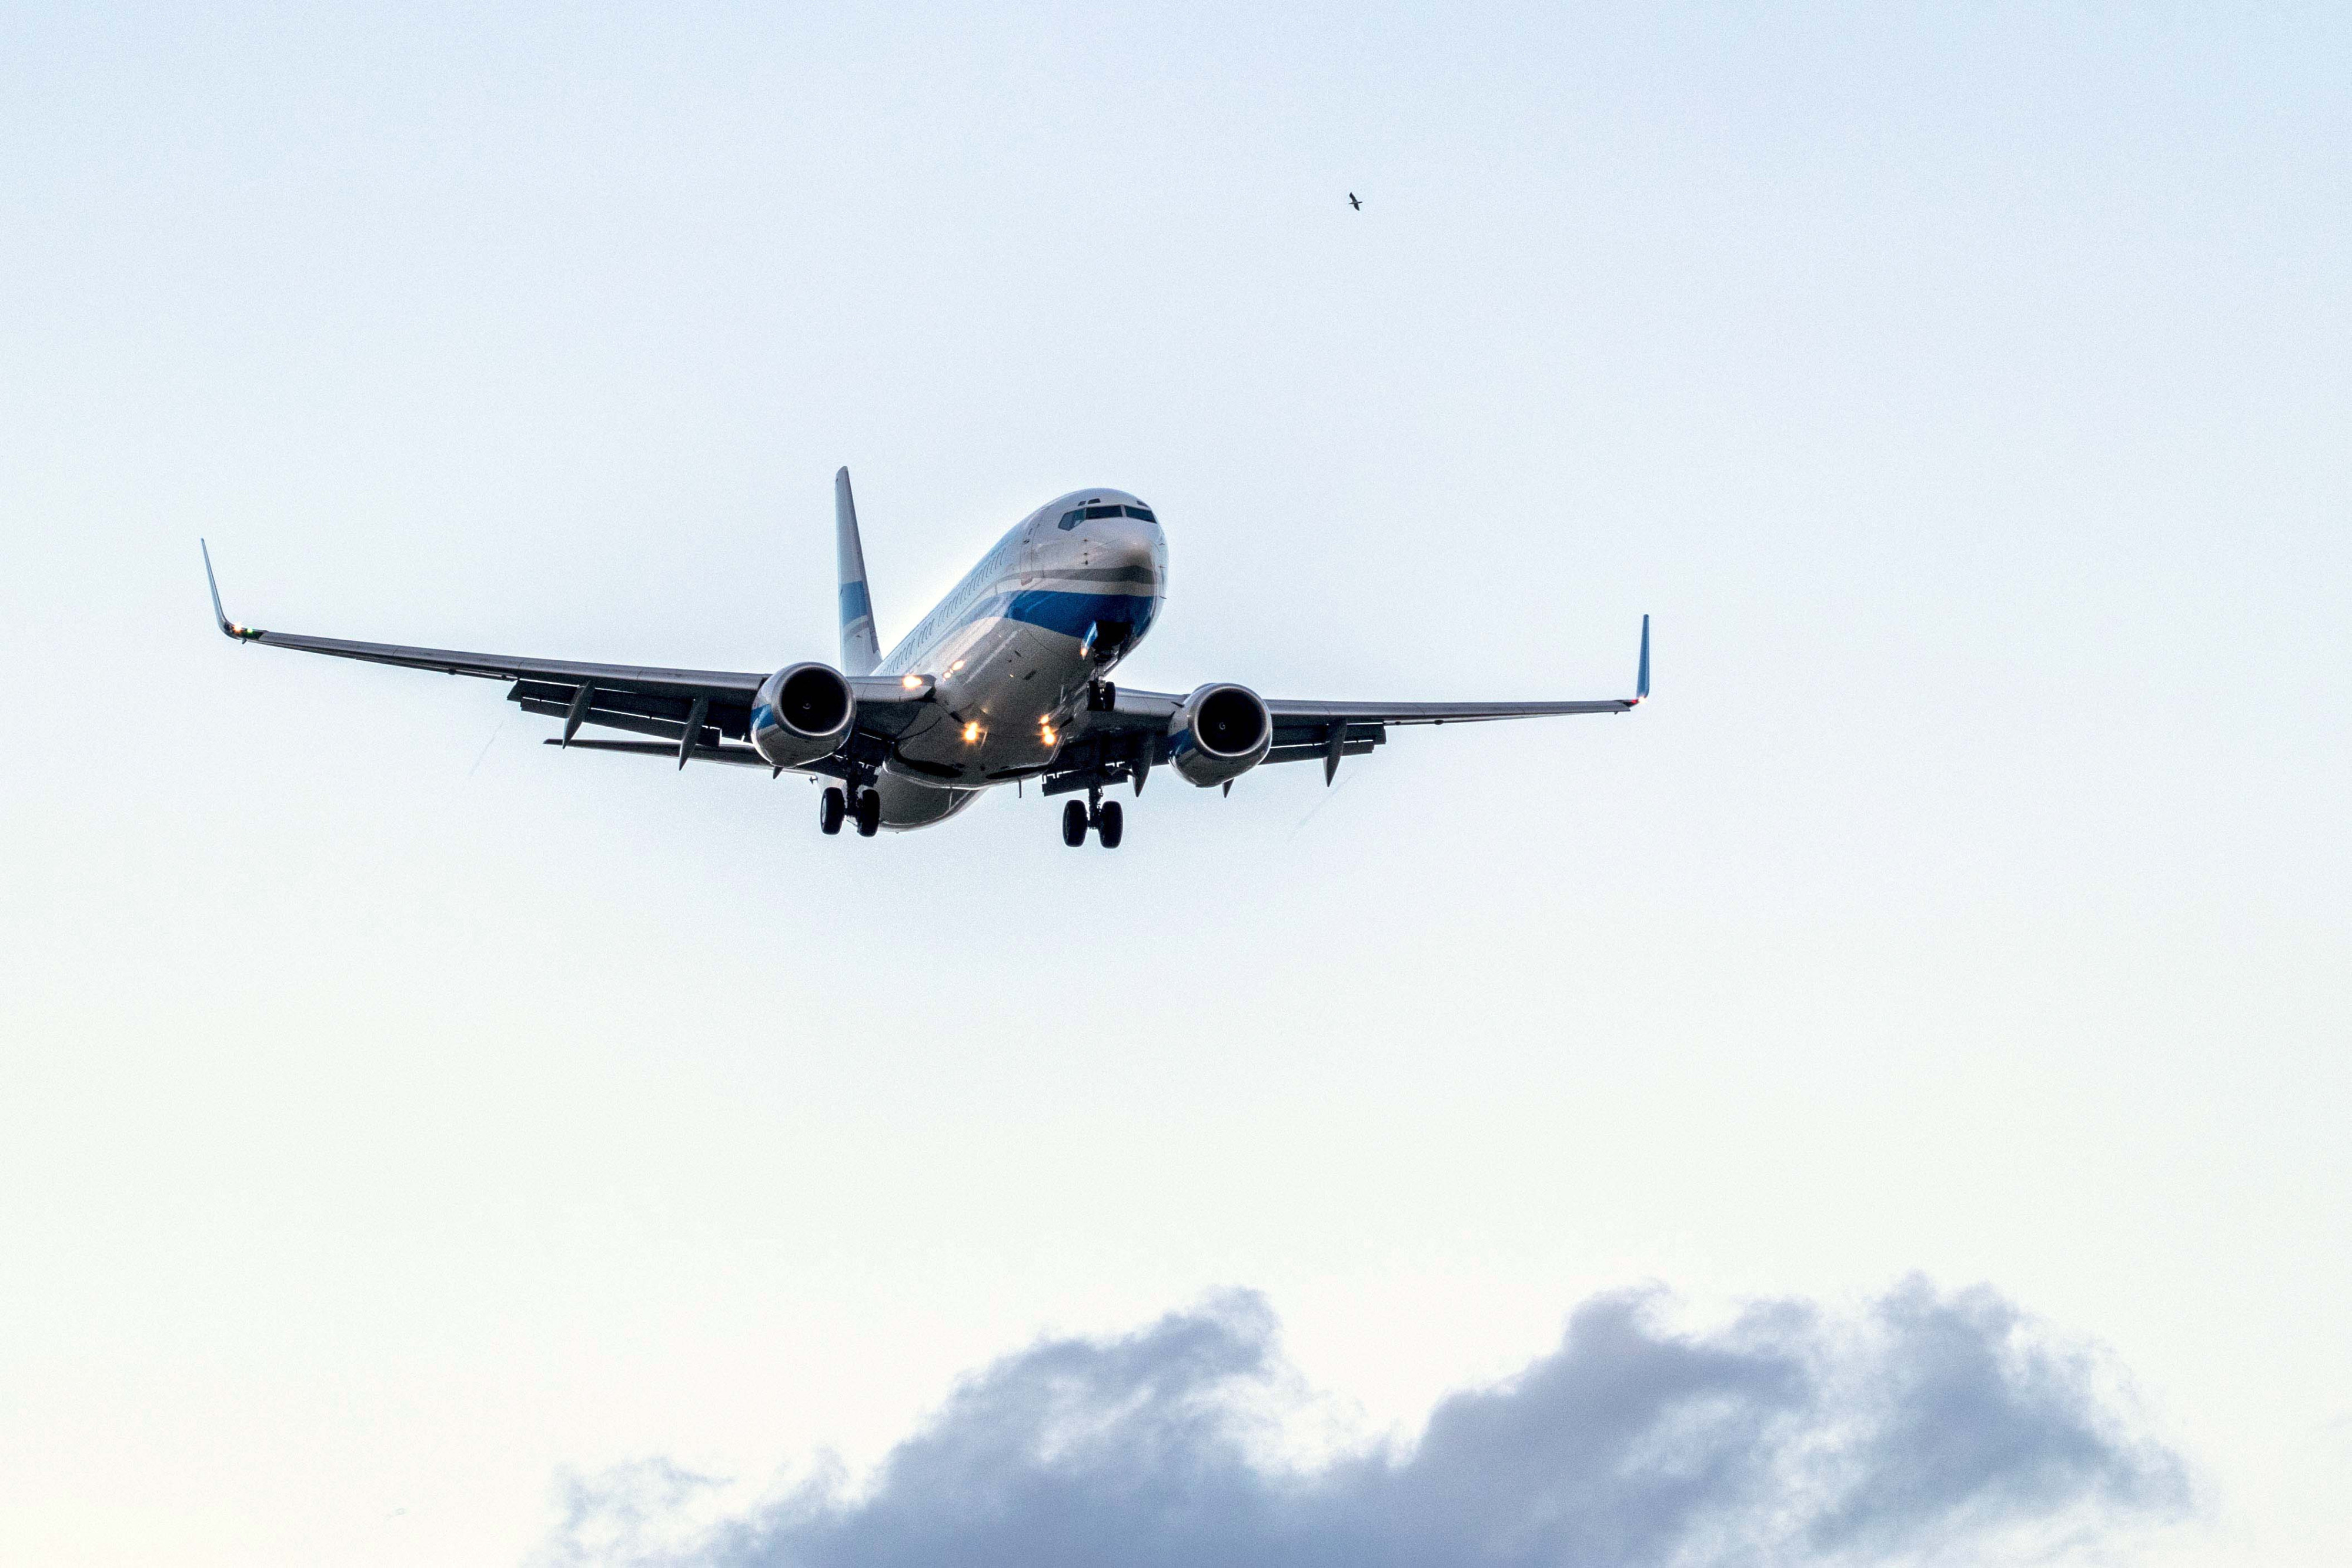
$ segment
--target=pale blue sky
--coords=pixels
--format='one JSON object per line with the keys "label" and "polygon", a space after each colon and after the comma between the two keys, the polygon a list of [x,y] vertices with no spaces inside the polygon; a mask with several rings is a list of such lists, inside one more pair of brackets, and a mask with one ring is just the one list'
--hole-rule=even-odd
{"label": "pale blue sky", "polygon": [[[1804,8],[841,12],[418,6],[363,14],[16,5],[0,14],[0,632],[20,694],[7,823],[0,1153],[0,1556],[103,1563],[513,1562],[546,1535],[555,1476],[649,1456],[751,1477],[828,1448],[868,1465],[970,1370],[1045,1332],[1118,1332],[1228,1286],[1264,1291],[1298,1369],[1370,1431],[1411,1430],[1445,1392],[1527,1364],[1591,1294],[1654,1280],[1707,1315],[1759,1294],[1857,1307],[1909,1274],[1981,1282],[2111,1352],[2200,1481],[2200,1515],[2129,1548],[2163,1565],[2317,1561],[2352,1550],[2347,1109],[2352,432],[2352,26],[2339,9]],[[760,670],[833,651],[830,474],[854,470],[886,641],[1029,506],[1089,482],[1144,495],[1169,527],[1173,596],[1128,681],[1360,698],[1617,695],[1655,614],[1657,699],[1632,717],[1402,735],[1328,791],[1304,768],[1206,792],[1156,780],[1116,855],[1063,850],[1046,802],[992,799],[946,829],[868,842],[819,839],[805,783],[549,752],[495,686],[233,648],[210,632],[194,538],[210,538],[232,614],[284,630],[579,657]]]}

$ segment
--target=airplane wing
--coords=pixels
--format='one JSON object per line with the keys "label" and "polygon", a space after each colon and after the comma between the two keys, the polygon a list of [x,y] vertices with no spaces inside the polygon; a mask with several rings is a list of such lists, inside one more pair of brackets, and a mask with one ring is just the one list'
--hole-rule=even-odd
{"label": "airplane wing", "polygon": [[[507,697],[527,712],[562,718],[565,726],[560,744],[611,750],[647,750],[686,760],[707,759],[770,766],[748,747],[725,744],[748,740],[751,703],[767,674],[613,664],[352,641],[256,629],[231,621],[223,610],[206,545],[202,547],[215,616],[222,633],[239,642],[395,666],[513,682]],[[878,761],[893,739],[913,722],[929,694],[928,685],[910,692],[898,680],[849,677],[856,701],[856,732],[844,752],[805,769],[836,774],[852,762]],[[624,742],[573,742],[583,723],[655,737],[668,744],[653,747]]]}
{"label": "airplane wing", "polygon": [[[1631,697],[1593,700],[1433,703],[1331,702],[1286,699],[1266,700],[1275,732],[1264,764],[1321,759],[1328,785],[1343,757],[1362,755],[1385,743],[1389,727],[1473,723],[1520,718],[1628,712],[1648,697],[1650,684],[1650,617],[1643,616],[1635,691]],[[1086,714],[1076,737],[1082,747],[1066,748],[1066,765],[1082,782],[1048,781],[1046,792],[1089,787],[1094,780],[1123,781],[1139,777],[1161,758],[1139,744],[1146,736],[1162,736],[1186,699],[1184,695],[1134,691],[1119,686],[1111,710]]]}

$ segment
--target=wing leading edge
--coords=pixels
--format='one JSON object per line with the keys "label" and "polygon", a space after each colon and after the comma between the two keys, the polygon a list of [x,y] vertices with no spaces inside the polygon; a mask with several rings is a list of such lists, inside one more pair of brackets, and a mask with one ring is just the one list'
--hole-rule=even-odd
{"label": "wing leading edge", "polygon": [[609,684],[612,689],[729,698],[747,702],[765,678],[762,674],[702,671],[569,661],[344,640],[259,630],[234,622],[224,612],[207,547],[200,541],[218,629],[233,640],[395,666],[497,679],[547,679]]}
{"label": "wing leading edge", "polygon": [[[1328,785],[1343,757],[1365,754],[1386,742],[1386,729],[1394,726],[1437,726],[1523,718],[1630,712],[1650,695],[1650,616],[1643,615],[1634,693],[1631,697],[1596,700],[1426,703],[1335,702],[1270,698],[1266,703],[1276,730],[1265,763],[1322,760]],[[1187,699],[1181,695],[1120,689],[1111,711],[1087,715],[1083,738],[1093,741],[1097,761],[1076,760],[1071,777],[1088,771],[1118,780],[1139,779],[1159,758],[1136,753],[1137,739],[1149,733],[1163,732]],[[1087,787],[1083,782],[1059,786],[1049,780],[1046,792]]]}
{"label": "wing leading edge", "polygon": [[[344,640],[261,630],[233,622],[223,609],[207,545],[200,541],[215,621],[222,633],[237,642],[407,668],[514,682],[507,696],[525,711],[565,720],[561,745],[570,745],[583,723],[651,736],[670,743],[654,749],[688,759],[757,760],[748,747],[738,757],[723,742],[748,740],[751,705],[765,677],[762,673],[707,671],[563,660]],[[856,699],[857,730],[850,748],[882,747],[906,728],[929,691],[912,696],[897,680],[849,677]],[[642,748],[612,742],[605,749]],[[810,771],[835,770],[822,765]]]}
{"label": "wing leading edge", "polygon": [[[200,541],[216,626],[230,640],[377,664],[513,682],[507,697],[527,712],[563,719],[562,737],[551,744],[650,754],[767,767],[748,742],[750,708],[765,674],[581,662],[345,640],[262,630],[231,621],[222,605],[207,545]],[[1384,745],[1389,726],[1440,725],[1632,711],[1650,694],[1650,616],[1643,615],[1635,693],[1629,698],[1528,702],[1402,703],[1269,700],[1275,732],[1265,763],[1320,759],[1329,784],[1341,759]],[[1047,795],[1131,779],[1139,793],[1145,775],[1165,757],[1168,728],[1186,697],[1120,687],[1108,711],[1087,712],[1043,783]],[[929,685],[911,692],[893,679],[849,675],[856,704],[856,731],[845,750],[803,769],[842,776],[877,765],[932,697]],[[574,742],[583,723],[650,737],[652,741]]]}
{"label": "wing leading edge", "polygon": [[1331,703],[1299,701],[1268,701],[1278,729],[1286,722],[1345,721],[1387,725],[1438,725],[1520,718],[1629,712],[1648,697],[1650,685],[1650,616],[1643,615],[1634,695],[1626,698],[1573,701],[1439,703]]}
{"label": "wing leading edge", "polygon": [[[1630,697],[1591,700],[1500,702],[1382,703],[1268,699],[1266,704],[1278,727],[1293,723],[1323,724],[1341,718],[1357,723],[1391,725],[1433,725],[1632,711],[1650,695],[1650,616],[1643,615],[1634,694]],[[1133,691],[1121,687],[1115,714],[1102,716],[1113,720],[1107,727],[1122,727],[1119,717],[1170,719],[1186,700],[1182,695]]]}

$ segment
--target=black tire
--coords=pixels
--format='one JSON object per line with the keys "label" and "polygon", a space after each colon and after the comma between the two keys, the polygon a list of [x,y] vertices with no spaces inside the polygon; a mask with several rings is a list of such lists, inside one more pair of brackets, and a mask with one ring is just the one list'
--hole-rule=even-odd
{"label": "black tire", "polygon": [[1115,849],[1119,846],[1123,836],[1123,810],[1118,801],[1104,801],[1099,810],[1099,817],[1097,825],[1098,841],[1103,848]]}
{"label": "black tire", "polygon": [[869,838],[875,836],[880,825],[882,806],[877,791],[871,789],[860,791],[855,813],[858,835]]}
{"label": "black tire", "polygon": [[1086,808],[1082,802],[1072,800],[1066,804],[1063,815],[1062,831],[1065,844],[1071,847],[1080,847],[1085,841],[1088,826]]}
{"label": "black tire", "polygon": [[820,802],[820,831],[826,835],[835,835],[839,832],[846,815],[846,803],[842,790],[837,788],[828,787],[823,792]]}

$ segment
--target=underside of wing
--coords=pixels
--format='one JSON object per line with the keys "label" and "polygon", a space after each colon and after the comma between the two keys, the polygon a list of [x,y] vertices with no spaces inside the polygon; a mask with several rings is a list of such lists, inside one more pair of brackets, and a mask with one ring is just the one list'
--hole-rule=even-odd
{"label": "underside of wing", "polygon": [[1634,698],[1577,701],[1434,703],[1364,703],[1270,700],[1267,705],[1278,729],[1297,725],[1326,726],[1334,721],[1399,726],[1457,724],[1521,718],[1628,712],[1643,699]]}
{"label": "underside of wing", "polygon": [[[1387,729],[1396,726],[1430,726],[1630,711],[1641,698],[1513,703],[1361,703],[1269,700],[1265,705],[1273,727],[1270,743],[1260,766],[1299,761],[1322,761],[1328,779],[1342,758],[1368,754],[1387,742]],[[1187,700],[1177,695],[1120,690],[1113,711],[1087,714],[1057,760],[1055,773],[1044,786],[1047,794],[1128,780],[1171,758],[1171,728]]]}
{"label": "underside of wing", "polygon": [[1507,702],[1369,703],[1271,700],[1266,705],[1279,733],[1285,727],[1318,725],[1327,730],[1334,721],[1384,726],[1439,725],[1538,717],[1629,712],[1648,697],[1650,686],[1650,617],[1643,615],[1634,690],[1629,697],[1591,700]]}
{"label": "underside of wing", "polygon": [[[751,706],[767,676],[762,673],[710,671],[564,660],[345,640],[262,630],[233,622],[223,612],[206,547],[204,554],[215,619],[222,632],[237,642],[399,667],[512,682],[507,696],[528,713],[562,719],[562,745],[570,745],[583,724],[658,738],[663,744],[578,742],[604,749],[654,752],[679,758],[739,761],[767,767],[748,746],[726,746],[749,739]],[[912,690],[891,679],[849,678],[856,705],[856,730],[839,754],[805,770],[842,774],[855,763],[877,764],[929,696],[928,686]]]}
{"label": "underside of wing", "polygon": [[[747,743],[750,736],[751,696],[714,689],[678,692],[636,689],[590,674],[518,680],[507,695],[526,712],[564,720],[563,736],[554,742],[611,751],[676,756],[679,761],[711,760],[770,767]],[[912,693],[892,679],[859,678],[846,681],[855,699],[853,731],[835,754],[797,766],[793,770],[845,779],[877,767],[888,757],[891,744],[911,724],[929,697],[929,687]],[[572,739],[583,724],[656,737],[662,744]],[[753,678],[754,695],[761,678]]]}
{"label": "underside of wing", "polygon": [[[1514,719],[1629,712],[1648,697],[1650,684],[1650,624],[1643,616],[1634,691],[1629,697],[1575,700],[1444,702],[1344,702],[1271,698],[1263,704],[1272,732],[1260,764],[1320,759],[1328,783],[1343,758],[1367,753],[1385,743],[1390,727],[1478,723]],[[1169,760],[1173,735],[1193,696],[1118,688],[1109,707],[1085,715],[1046,788],[1048,794],[1131,779],[1139,784],[1151,767]]]}
{"label": "underside of wing", "polygon": [[747,705],[765,676],[759,673],[719,672],[593,663],[360,642],[237,628],[231,634],[249,643],[394,666],[495,679],[558,681],[568,685],[586,681],[612,690],[730,698]]}
{"label": "underside of wing", "polygon": [[[1631,711],[1649,693],[1649,618],[1644,615],[1635,693],[1628,698],[1513,702],[1343,702],[1261,699],[1239,686],[1203,687],[1191,696],[1114,688],[1104,704],[1075,717],[1042,783],[1047,795],[1131,780],[1139,791],[1152,768],[1172,761],[1197,783],[1224,781],[1259,764],[1320,759],[1328,782],[1341,760],[1383,745],[1390,726],[1427,726]],[[247,628],[230,620],[223,610],[206,548],[204,558],[216,622],[224,634],[238,642],[399,667],[509,681],[508,697],[527,712],[562,721],[558,745],[676,757],[679,766],[698,758],[770,767],[750,742],[753,706],[770,676],[757,672],[724,672],[583,662],[343,640]],[[800,771],[869,779],[934,700],[927,677],[844,676],[853,707],[848,736],[832,754],[797,766]],[[1202,720],[1192,706],[1240,704],[1247,737],[1228,752],[1192,748],[1196,733],[1209,747],[1217,720]],[[583,726],[598,726],[648,738],[630,741],[574,742]],[[1203,755],[1225,770],[1202,776]]]}

